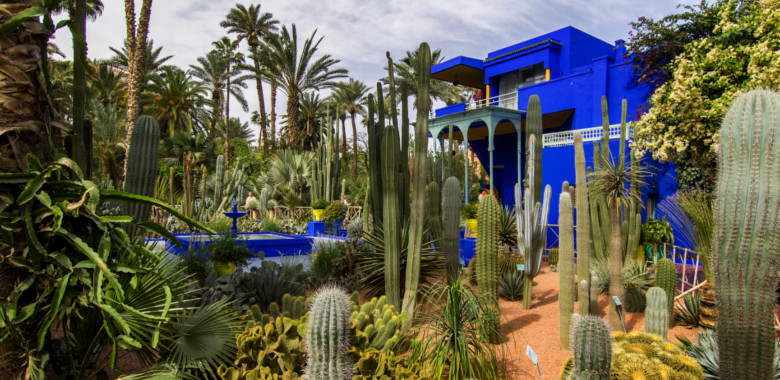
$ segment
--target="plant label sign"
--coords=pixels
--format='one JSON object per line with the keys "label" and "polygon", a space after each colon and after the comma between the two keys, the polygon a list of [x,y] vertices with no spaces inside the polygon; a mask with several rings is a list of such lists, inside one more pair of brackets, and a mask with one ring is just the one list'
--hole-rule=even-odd
{"label": "plant label sign", "polygon": [[[524,271],[524,264],[517,264],[517,267],[518,271]],[[532,350],[531,352],[533,352]]]}
{"label": "plant label sign", "polygon": [[617,306],[622,306],[622,304],[618,296],[612,296],[612,297],[614,301]]}
{"label": "plant label sign", "polygon": [[526,352],[526,354],[529,358],[534,364],[539,372],[540,379],[542,379],[542,375],[540,366],[539,366],[537,354],[535,352],[530,346],[531,345],[527,345]]}
{"label": "plant label sign", "polygon": [[461,259],[460,260],[460,265],[461,267],[465,267],[466,266],[465,264],[465,260]]}

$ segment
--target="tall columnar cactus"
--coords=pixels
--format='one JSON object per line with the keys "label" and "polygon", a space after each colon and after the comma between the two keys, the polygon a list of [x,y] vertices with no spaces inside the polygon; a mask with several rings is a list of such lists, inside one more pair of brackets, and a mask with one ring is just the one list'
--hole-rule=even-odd
{"label": "tall columnar cactus", "polygon": [[219,155],[216,159],[215,171],[214,194],[214,199],[215,207],[214,214],[218,215],[222,210],[219,209],[216,204],[220,203],[223,198],[223,193],[225,174],[225,158],[223,155]]}
{"label": "tall columnar cactus", "polygon": [[[410,207],[407,257],[406,264],[406,284],[403,305],[403,310],[410,319],[414,314],[419,285],[421,254],[422,252],[425,205],[425,189],[426,163],[422,158],[414,162],[414,182],[411,202],[404,203],[402,207]],[[417,97],[417,121],[415,127],[415,147],[414,156],[423,158],[427,156],[428,115],[430,107],[430,100],[428,96]],[[429,89],[431,68],[430,49],[427,43],[423,42],[418,49],[417,54],[419,63],[416,69],[418,93],[427,94]],[[408,164],[399,168],[403,182],[408,183]],[[401,161],[407,162],[409,155],[405,155]],[[402,101],[402,107],[406,112],[406,103]],[[408,128],[408,121],[404,120],[405,128]],[[406,191],[403,196],[408,197],[410,192]]]}
{"label": "tall columnar cactus", "polygon": [[203,214],[206,207],[206,184],[208,176],[208,171],[205,165],[201,165],[201,180],[200,201],[197,214],[196,216],[196,220],[200,220]]}
{"label": "tall columnar cactus", "polygon": [[194,203],[193,174],[193,158],[192,153],[183,153],[183,188],[182,211],[185,216],[192,218],[193,214]]}
{"label": "tall columnar cactus", "polygon": [[174,171],[173,167],[169,167],[169,175],[168,179],[169,193],[169,204],[173,206],[174,204]]}
{"label": "tall columnar cactus", "polygon": [[262,219],[265,219],[269,210],[268,202],[269,200],[269,193],[267,189],[263,188],[260,192],[259,196],[260,210],[260,214]]}
{"label": "tall columnar cactus", "polygon": [[346,195],[346,179],[342,179],[341,184],[341,190],[340,199],[344,199]]}
{"label": "tall columnar cactus", "polygon": [[443,233],[444,243],[443,241],[444,254],[447,260],[447,272],[448,278],[452,281],[458,278],[460,272],[459,247],[460,229],[460,215],[462,202],[461,199],[461,186],[459,180],[455,177],[449,177],[445,182],[443,191],[442,204],[442,213]]}
{"label": "tall columnar cactus", "polygon": [[[529,99],[527,108],[526,131],[528,142],[526,148],[527,164],[532,166],[536,176],[527,179],[527,185],[533,188],[533,204],[541,202],[542,196],[541,190],[543,186],[542,167],[543,133],[541,104],[538,95],[532,95]],[[537,160],[531,160],[532,154]]]}
{"label": "tall columnar cactus", "polygon": [[[131,135],[127,158],[124,191],[135,194],[150,197],[154,196],[155,185],[158,172],[159,143],[160,139],[159,127],[155,119],[150,116],[143,115],[137,119]],[[138,203],[131,203],[127,206],[127,212],[138,224],[149,220],[151,213],[151,206]],[[140,230],[134,224],[128,231],[133,238],[137,237]]]}
{"label": "tall columnar cactus", "polygon": [[575,132],[574,139],[575,161],[576,187],[575,186],[576,198],[577,246],[577,275],[578,281],[585,281],[589,283],[590,277],[590,252],[591,244],[590,221],[590,214],[586,167],[582,136],[580,132]]}
{"label": "tall columnar cactus", "polygon": [[402,221],[399,214],[400,203],[398,189],[400,185],[397,180],[397,162],[399,158],[399,144],[397,126],[390,125],[385,128],[383,141],[382,158],[383,214],[384,218],[383,225],[385,248],[385,292],[389,303],[397,308],[401,307],[400,261],[401,247],[400,248]]}
{"label": "tall columnar cactus", "polygon": [[[655,281],[656,279],[656,286],[664,290],[667,296],[667,313],[673,317],[675,292],[678,285],[678,277],[676,267],[673,261],[667,258],[665,258],[657,262]],[[669,323],[672,323],[671,317],[670,319]]]}
{"label": "tall columnar cactus", "polygon": [[591,315],[589,294],[590,292],[590,281],[582,279],[578,284],[578,297],[579,315]]}
{"label": "tall columnar cactus", "polygon": [[327,120],[320,122],[319,144],[315,153],[315,160],[312,166],[312,170],[310,182],[313,199],[324,199],[328,202],[335,200],[338,180],[340,173],[340,164],[338,144],[338,136],[333,133],[335,122],[335,129],[338,133],[338,120],[333,120],[332,115],[328,112]]}
{"label": "tall columnar cactus", "polygon": [[575,292],[574,285],[574,240],[572,208],[572,204],[570,196],[568,192],[561,192],[559,199],[559,213],[560,235],[559,260],[558,266],[560,271],[559,282],[559,300],[560,326],[559,331],[561,346],[564,349],[569,349],[569,331],[574,305]]}
{"label": "tall columnar cactus", "polygon": [[666,293],[661,287],[651,287],[647,292],[647,304],[645,310],[645,328],[646,332],[657,335],[666,340],[669,326],[669,322],[670,316],[668,310],[668,298]]}
{"label": "tall columnar cactus", "polygon": [[[516,213],[516,225],[518,232],[518,247],[525,260],[524,293],[523,303],[526,309],[531,308],[531,297],[533,280],[540,271],[543,250],[546,246],[547,226],[551,193],[550,185],[545,186],[543,203],[533,202],[535,191],[533,187],[527,188],[523,195],[521,183],[515,184],[515,199],[524,201],[515,203]],[[536,149],[526,148],[529,153],[527,167],[526,183],[535,183]],[[536,137],[532,135],[529,139],[529,143],[532,147],[536,142]]]}
{"label": "tall columnar cactus", "polygon": [[497,258],[498,242],[498,226],[500,218],[500,209],[494,196],[490,194],[483,197],[479,204],[478,223],[478,235],[476,247],[477,261],[477,276],[480,304],[486,311],[482,318],[485,329],[486,337],[491,343],[497,343],[499,339],[498,334],[499,330],[498,307],[498,262]]}
{"label": "tall columnar cactus", "polygon": [[426,187],[425,216],[425,230],[429,239],[434,242],[435,247],[439,252],[443,252],[442,245],[443,241],[443,232],[441,208],[441,193],[439,185],[435,182],[431,182]]}
{"label": "tall columnar cactus", "polygon": [[775,290],[779,265],[778,247],[780,243],[780,161],[780,93],[755,89],[737,98],[726,114],[720,132],[720,153],[714,212],[715,224],[711,262],[715,281],[718,313],[717,338],[720,355],[720,376],[725,379],[772,379],[774,375],[774,358],[775,332],[773,327]]}
{"label": "tall columnar cactus", "polygon": [[308,356],[305,371],[309,380],[346,380],[352,378],[353,366],[347,355],[350,343],[350,316],[352,312],[351,302],[348,295],[338,287],[326,287],[318,291],[312,302],[307,331],[306,341]]}
{"label": "tall columnar cactus", "polygon": [[590,311],[590,315],[599,316],[599,307],[598,303],[599,287],[598,289],[599,280],[597,274],[592,270],[590,280],[590,289],[589,293],[590,297],[590,305],[589,309]]}
{"label": "tall columnar cactus", "polygon": [[571,328],[571,342],[573,357],[573,366],[571,374],[571,379],[585,379],[610,380],[610,371],[612,356],[612,339],[609,328],[605,321],[600,318],[592,316],[583,316],[575,318]]}

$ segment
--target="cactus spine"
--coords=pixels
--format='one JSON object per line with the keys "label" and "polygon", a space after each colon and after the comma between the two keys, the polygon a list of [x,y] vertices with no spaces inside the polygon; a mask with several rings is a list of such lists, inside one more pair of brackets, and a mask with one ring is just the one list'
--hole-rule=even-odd
{"label": "cactus spine", "polygon": [[[159,127],[155,119],[150,116],[143,115],[139,117],[132,132],[127,157],[124,191],[134,194],[150,197],[154,196],[155,185],[158,172],[159,143],[160,139]],[[142,223],[149,220],[151,213],[151,206],[138,203],[131,203],[127,206],[127,214],[133,217],[136,223]],[[128,230],[131,237],[137,238],[141,230],[134,224]]]}
{"label": "cactus spine", "polygon": [[[586,168],[583,141],[581,132],[575,132],[574,137],[575,162],[576,184],[575,190],[576,194],[577,242],[577,278],[580,282],[585,280],[589,285],[590,279],[590,250],[591,246],[590,215]],[[589,303],[581,301],[588,298],[589,286],[585,289],[580,289],[580,311],[581,315],[592,314],[596,311],[583,313],[583,306]]]}
{"label": "cactus spine", "polygon": [[[675,264],[669,258],[664,258],[657,263],[656,272],[656,286],[662,289],[666,292],[667,300],[667,313],[670,317],[673,316],[675,292],[678,284],[678,278]],[[671,317],[669,323],[673,323],[672,319]]]}
{"label": "cactus spine", "polygon": [[349,297],[344,291],[336,287],[328,287],[319,290],[312,302],[307,332],[307,350],[309,354],[305,370],[308,379],[315,380],[342,380],[351,379],[353,370],[352,364],[347,356],[347,351],[349,347],[350,317],[352,309]]}
{"label": "cactus spine", "polygon": [[[515,199],[525,201],[515,203],[516,213],[516,224],[518,232],[518,247],[525,260],[524,293],[523,303],[526,309],[531,308],[531,298],[533,279],[540,271],[543,250],[546,246],[547,226],[551,193],[550,185],[545,186],[543,203],[533,202],[535,190],[532,186],[527,188],[523,195],[521,183],[515,186]],[[528,156],[526,182],[530,184],[535,183],[536,149],[528,148]],[[534,113],[529,112],[529,119],[541,118],[541,109]],[[529,145],[534,146],[536,142],[536,138],[533,134],[529,139]]]}
{"label": "cactus spine", "polygon": [[645,328],[646,332],[657,335],[666,340],[669,326],[669,322],[670,316],[667,309],[668,299],[666,292],[661,287],[651,287],[647,292],[647,303],[645,311]]}
{"label": "cactus spine", "polygon": [[777,284],[778,258],[777,249],[780,244],[780,183],[780,150],[777,145],[780,138],[780,93],[764,90],[753,90],[737,98],[726,114],[720,130],[720,157],[718,161],[718,178],[714,208],[715,222],[711,264],[715,281],[718,313],[717,338],[720,355],[720,376],[725,379],[770,379],[774,377],[774,357],[775,332],[773,326],[775,288]]}
{"label": "cactus spine", "polygon": [[601,318],[591,316],[576,317],[572,325],[571,332],[571,342],[573,357],[573,366],[571,374],[571,379],[588,379],[609,380],[612,355],[612,340],[608,326]]}
{"label": "cactus spine", "polygon": [[559,199],[559,219],[560,229],[559,268],[560,272],[559,281],[559,300],[560,326],[559,331],[561,346],[564,349],[569,349],[569,331],[574,305],[575,290],[574,287],[574,240],[572,208],[572,204],[570,196],[568,192],[561,192]]}
{"label": "cactus spine", "polygon": [[459,180],[455,177],[449,177],[445,182],[443,191],[442,204],[442,211],[443,233],[444,241],[443,243],[444,253],[447,259],[447,275],[451,282],[458,278],[460,270],[459,243],[460,234],[459,227],[460,223],[461,201],[461,186]]}
{"label": "cactus spine", "polygon": [[225,158],[222,154],[216,157],[215,173],[216,177],[215,179],[214,196],[214,201],[215,205],[214,215],[218,215],[222,210],[215,206],[220,203],[223,198],[223,191],[225,175],[224,168],[225,170]]}
{"label": "cactus spine", "polygon": [[480,304],[486,312],[482,319],[485,329],[483,333],[490,343],[498,343],[499,322],[498,315],[498,263],[497,259],[498,239],[499,208],[497,202],[492,194],[488,194],[479,202],[478,225],[478,234],[476,250],[477,258],[477,276]]}
{"label": "cactus spine", "polygon": [[[403,310],[410,319],[414,314],[419,282],[421,256],[423,240],[423,231],[425,207],[425,188],[426,164],[423,158],[427,156],[428,114],[430,106],[430,100],[428,96],[417,97],[417,121],[415,127],[415,147],[414,156],[421,158],[414,161],[414,183],[411,203],[407,202],[403,205],[410,208],[406,273],[406,287],[404,297]],[[416,69],[418,93],[427,95],[430,81],[431,63],[430,49],[427,43],[423,42],[418,49],[419,65]],[[405,183],[409,172],[407,163],[400,168]],[[407,162],[409,156],[405,154],[401,161]],[[408,127],[408,122],[404,120],[405,131]],[[405,195],[408,199],[409,192],[405,191]],[[406,107],[404,102],[401,107]],[[405,111],[403,117],[407,117]]]}

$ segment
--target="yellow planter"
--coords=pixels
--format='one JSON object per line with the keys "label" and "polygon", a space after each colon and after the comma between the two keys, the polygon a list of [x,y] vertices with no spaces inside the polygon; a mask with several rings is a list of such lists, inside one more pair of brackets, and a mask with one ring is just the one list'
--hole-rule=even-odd
{"label": "yellow planter", "polygon": [[478,223],[478,219],[467,219],[467,225],[469,230],[472,231],[473,236],[476,236],[477,234]]}
{"label": "yellow planter", "polygon": [[221,276],[227,274],[232,274],[235,268],[235,263],[233,262],[220,262],[214,261],[213,263],[214,269],[218,276]]}
{"label": "yellow planter", "polygon": [[324,213],[324,209],[313,209],[313,213],[316,221],[320,221],[321,219],[322,214]]}

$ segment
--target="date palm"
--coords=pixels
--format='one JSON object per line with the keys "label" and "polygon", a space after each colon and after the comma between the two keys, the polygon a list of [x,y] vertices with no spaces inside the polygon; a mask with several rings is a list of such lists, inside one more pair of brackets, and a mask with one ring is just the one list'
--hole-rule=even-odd
{"label": "date palm", "polygon": [[260,114],[261,132],[259,137],[266,152],[268,148],[267,144],[266,121],[267,121],[263,94],[260,58],[258,53],[262,39],[266,34],[277,30],[278,21],[273,19],[272,14],[267,12],[261,12],[259,4],[247,7],[242,4],[237,4],[228,13],[225,19],[220,24],[221,27],[227,29],[228,33],[236,33],[238,41],[246,40],[250,49],[253,65],[254,73],[260,108]]}
{"label": "date palm", "polygon": [[235,72],[231,72],[229,67],[230,63],[219,51],[213,51],[197,59],[198,65],[190,65],[192,76],[200,80],[202,85],[207,91],[211,92],[211,101],[213,102],[214,110],[211,118],[212,120],[212,129],[219,120],[223,118],[222,108],[227,108],[228,97],[231,93],[242,107],[243,111],[248,111],[248,103],[244,97],[242,89],[247,87],[243,81],[229,81],[229,78],[235,74]]}
{"label": "date palm", "polygon": [[305,41],[299,50],[296,27],[293,23],[291,30],[284,26],[279,34],[269,39],[268,44],[268,53],[262,57],[268,68],[274,76],[280,88],[287,96],[287,117],[288,129],[292,143],[296,142],[299,137],[298,121],[300,97],[306,91],[334,87],[334,80],[346,77],[347,69],[336,69],[332,67],[341,61],[326,53],[318,58],[314,56],[323,37],[321,37],[315,41],[316,30]]}
{"label": "date palm", "polygon": [[304,140],[303,142],[304,150],[311,150],[311,148],[319,137],[319,134],[314,132],[320,130],[320,120],[326,116],[326,101],[319,98],[319,93],[311,91],[303,94],[300,101],[300,112],[299,121],[300,125],[304,126]]}
{"label": "date palm", "polygon": [[[141,83],[146,83],[146,79],[149,74],[160,71],[162,67],[174,56],[162,54],[162,47],[157,47],[155,48],[153,40],[149,40],[145,43],[143,65],[141,69],[141,74],[145,80]],[[123,70],[126,74],[129,73],[129,64],[126,44],[120,50],[112,47],[109,49],[115,54],[106,62],[109,64],[119,69]]]}
{"label": "date palm", "polygon": [[[348,82],[343,82],[338,85],[334,95],[338,104],[342,106],[350,116],[351,120],[353,137],[352,145],[353,161],[352,169],[354,174],[357,175],[357,130],[355,118],[356,114],[364,112],[365,108],[363,104],[363,98],[368,90],[366,84],[358,80],[350,78]],[[346,134],[345,139],[346,142]]]}
{"label": "date palm", "polygon": [[172,136],[176,130],[182,130],[191,131],[193,123],[199,112],[203,112],[202,107],[210,103],[205,97],[207,89],[198,82],[193,80],[188,73],[174,67],[166,66],[161,73],[150,74],[150,82],[143,97],[144,104],[150,114],[154,116],[161,125],[168,128],[168,136]]}
{"label": "date palm", "polygon": [[214,49],[219,55],[225,59],[226,63],[226,88],[230,90],[225,93],[225,108],[224,117],[230,120],[230,98],[231,92],[235,96],[244,111],[248,111],[248,105],[244,97],[242,89],[246,89],[247,85],[243,82],[248,78],[245,76],[238,76],[234,85],[233,77],[240,73],[240,68],[244,62],[244,55],[237,51],[240,40],[232,40],[227,37],[223,37],[219,40],[212,42]]}
{"label": "date palm", "polygon": [[121,162],[126,148],[124,144],[125,131],[124,127],[121,123],[122,115],[117,114],[117,107],[111,103],[105,104],[97,99],[92,99],[90,106],[93,116],[93,151],[94,159],[101,165],[101,180],[105,183],[111,180],[116,184],[121,180],[120,172],[121,168]]}
{"label": "date palm", "polygon": [[121,71],[105,63],[97,63],[91,76],[88,84],[90,93],[92,98],[98,100],[102,105],[112,104],[116,105],[123,100],[126,89],[125,78],[125,74]]}

